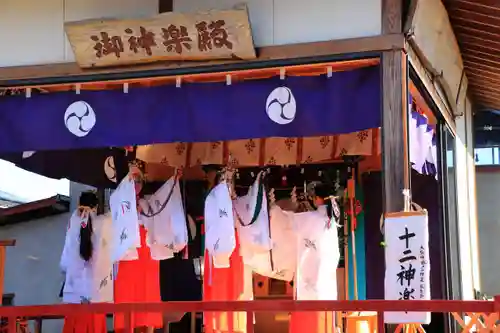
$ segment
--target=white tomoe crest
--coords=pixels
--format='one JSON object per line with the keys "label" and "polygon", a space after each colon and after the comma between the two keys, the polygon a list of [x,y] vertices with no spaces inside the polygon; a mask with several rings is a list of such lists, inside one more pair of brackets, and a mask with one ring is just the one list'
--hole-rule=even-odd
{"label": "white tomoe crest", "polygon": [[83,137],[87,135],[92,130],[96,123],[96,115],[93,109],[87,102],[81,101],[76,101],[68,106],[64,115],[64,122],[67,129],[74,135],[78,137]]}
{"label": "white tomoe crest", "polygon": [[23,160],[24,159],[29,158],[35,154],[37,152],[35,151],[24,151],[22,155]]}
{"label": "white tomoe crest", "polygon": [[116,176],[116,169],[113,156],[109,156],[105,159],[104,166],[104,172],[107,178],[111,181],[115,183],[116,183],[117,179]]}
{"label": "white tomoe crest", "polygon": [[287,87],[278,87],[273,90],[269,95],[266,102],[266,112],[269,118],[274,122],[281,125],[285,125],[291,123],[295,119],[297,106],[295,98],[291,90]]}

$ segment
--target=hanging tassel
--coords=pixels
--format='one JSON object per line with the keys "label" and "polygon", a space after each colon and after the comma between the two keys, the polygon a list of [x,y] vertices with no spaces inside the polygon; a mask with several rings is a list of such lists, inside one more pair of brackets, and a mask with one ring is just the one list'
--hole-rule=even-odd
{"label": "hanging tassel", "polygon": [[276,201],[275,193],[275,189],[273,188],[271,188],[269,192],[269,194],[270,206],[274,205]]}
{"label": "hanging tassel", "polygon": [[402,192],[402,193],[404,197],[404,210],[405,212],[409,212],[411,209],[411,194],[409,189],[404,189]]}
{"label": "hanging tassel", "polygon": [[354,178],[350,178],[348,181],[348,206],[349,204],[348,212],[351,217],[352,229],[355,230],[357,226],[356,216],[355,203],[355,187]]}
{"label": "hanging tassel", "polygon": [[297,203],[297,200],[296,187],[294,186],[291,192],[291,199],[292,203],[295,203],[293,204]]}

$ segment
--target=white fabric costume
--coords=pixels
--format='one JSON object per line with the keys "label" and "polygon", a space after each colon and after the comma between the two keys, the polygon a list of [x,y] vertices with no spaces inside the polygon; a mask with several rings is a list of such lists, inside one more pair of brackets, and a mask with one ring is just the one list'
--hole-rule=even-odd
{"label": "white fabric costume", "polygon": [[[234,209],[234,217],[240,243],[240,253],[242,256],[245,264],[249,265],[255,270],[267,269],[269,265],[270,250],[272,246],[269,231],[269,214],[267,204],[267,195],[263,187],[260,182],[260,173],[256,180],[249,190],[247,195],[238,198],[233,201]],[[260,198],[260,207],[256,207]]]}
{"label": "white fabric costume", "polygon": [[[174,252],[171,248],[164,245],[158,244],[155,240],[155,223],[156,216],[150,217],[139,214],[138,219],[139,225],[143,225],[147,231],[146,240],[146,244],[150,250],[152,260],[160,260],[169,259],[174,256]],[[147,196],[139,200],[139,205],[146,213],[150,207],[149,202],[151,196]],[[131,258],[127,260],[133,260],[138,259],[137,249],[133,248],[134,249],[129,249],[127,258]]]}
{"label": "white fabric costume", "polygon": [[[153,195],[147,196],[139,200],[139,205],[145,215],[137,213],[135,220],[135,224],[137,224],[137,232],[139,232],[139,225],[144,225],[147,231],[146,243],[151,252],[152,259],[156,260],[160,260],[172,258],[175,252],[181,251],[188,244],[188,237],[185,214],[178,180],[172,177],[159,189]],[[125,261],[138,259],[137,248],[140,247],[140,236],[138,235],[138,241],[132,244],[119,259]],[[126,223],[131,229],[134,223],[132,215],[128,215]],[[120,252],[124,250],[121,247],[113,252]],[[123,229],[117,228],[116,233],[118,238],[118,233]],[[128,191],[124,196],[129,196]],[[118,200],[117,198],[114,204],[117,204]],[[134,200],[135,198],[135,188],[134,190]]]}
{"label": "white fabric costume", "polygon": [[140,236],[136,197],[134,181],[129,177],[125,177],[121,182],[116,190],[111,194],[110,201],[110,209],[112,213],[112,217],[113,221],[111,257],[114,263],[124,259],[132,260],[137,258],[136,248],[140,248]]}
{"label": "white fabric costume", "polygon": [[294,217],[294,213],[282,210],[279,206],[276,205],[271,208],[271,233],[273,244],[272,250],[273,266],[272,278],[288,281],[293,280],[297,266],[296,258],[293,254],[297,253],[297,243],[293,241],[295,239],[295,235],[293,223]]}
{"label": "white fabric costume", "polygon": [[[241,241],[241,254],[245,264],[252,268],[253,271],[261,275],[281,280],[292,281],[296,270],[296,257],[297,245],[294,241],[296,235],[293,228],[293,213],[282,210],[280,207],[275,205],[270,209],[270,217],[272,244],[272,251],[255,251],[243,241],[242,231],[245,227],[238,229]],[[238,205],[242,204],[244,199],[249,199],[246,197],[238,198]],[[267,219],[264,221],[267,227]],[[235,204],[235,211],[237,209]]]}
{"label": "white fabric costume", "polygon": [[67,272],[69,265],[75,261],[79,256],[78,252],[74,250],[75,246],[74,242],[78,241],[79,237],[80,227],[81,223],[86,223],[87,220],[82,218],[78,216],[78,210],[75,210],[71,216],[69,220],[65,237],[65,241],[60,261],[60,267],[63,272]]}
{"label": "white fabric costume", "polygon": [[226,268],[230,267],[230,263],[229,259],[236,246],[236,241],[233,212],[233,207],[227,183],[224,180],[212,189],[205,202],[205,246],[213,262],[215,268]]}
{"label": "white fabric costume", "polygon": [[183,202],[180,189],[179,182],[175,177],[171,177],[160,189],[149,198],[148,203],[152,212],[159,213],[152,218],[152,239],[154,243],[162,246],[166,246],[174,252],[178,252],[184,249],[188,242],[188,236],[185,211],[184,212]]}
{"label": "white fabric costume", "polygon": [[110,257],[112,224],[111,215],[97,215],[91,212],[92,225],[93,231],[92,236],[93,251],[92,256],[88,262],[82,259],[79,252],[80,246],[80,226],[88,222],[88,215],[81,217],[76,210],[71,217],[65,240],[60,266],[66,274],[63,292],[63,302],[69,303],[96,302],[113,302],[113,265]]}
{"label": "white fabric costume", "polygon": [[336,272],[340,257],[339,242],[338,238],[337,225],[333,218],[330,220],[327,215],[326,206],[321,206],[315,211],[300,213],[295,213],[293,222],[297,241],[297,275],[296,279],[298,300],[337,300],[337,285]]}

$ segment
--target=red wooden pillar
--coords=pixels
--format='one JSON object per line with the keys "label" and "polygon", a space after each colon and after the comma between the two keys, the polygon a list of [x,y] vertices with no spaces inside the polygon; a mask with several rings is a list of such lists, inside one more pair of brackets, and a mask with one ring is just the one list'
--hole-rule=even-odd
{"label": "red wooden pillar", "polygon": [[[4,285],[5,268],[6,262],[6,247],[9,246],[15,246],[15,240],[0,240],[0,301],[3,297]],[[0,302],[0,307],[1,305],[1,300]]]}

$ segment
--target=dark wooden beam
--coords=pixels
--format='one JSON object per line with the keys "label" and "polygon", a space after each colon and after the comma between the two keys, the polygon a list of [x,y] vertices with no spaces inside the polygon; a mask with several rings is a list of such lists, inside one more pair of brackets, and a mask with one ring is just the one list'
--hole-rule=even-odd
{"label": "dark wooden beam", "polygon": [[[382,64],[381,68],[382,74],[382,141],[383,191],[384,213],[403,211],[404,205],[404,199],[402,191],[410,188],[409,176],[410,172],[408,154],[407,113],[408,79],[408,62],[407,55],[403,50],[382,52]],[[402,33],[403,12],[402,1],[398,0],[382,0],[382,34]],[[385,332],[383,319],[379,317],[378,332]],[[388,325],[388,331],[395,331],[396,325]]]}
{"label": "dark wooden beam", "polygon": [[448,11],[451,21],[458,25],[467,26],[477,29],[483,30],[489,32],[489,33],[500,34],[500,28],[498,25],[498,17],[493,16],[488,14],[484,14],[461,9],[459,8],[450,8]]}
{"label": "dark wooden beam", "polygon": [[467,77],[470,79],[471,77],[475,77],[490,81],[495,84],[500,84],[500,74],[490,73],[492,72],[479,68],[478,68],[463,66],[467,69],[468,69],[467,73]]}
{"label": "dark wooden beam", "polygon": [[[383,166],[384,174],[391,177],[384,177],[384,191],[385,197],[384,204],[386,213],[401,211],[404,207],[404,201],[402,190],[409,187],[409,171],[407,122],[408,68],[408,60],[405,51],[387,51],[382,53],[382,134]],[[383,34],[397,33],[402,31],[402,2],[398,0],[382,0],[382,30]]]}
{"label": "dark wooden beam", "polygon": [[493,57],[491,57],[487,58],[481,55],[479,56],[476,54],[466,53],[462,54],[464,61],[466,60],[470,62],[492,67],[495,68],[499,68],[500,64],[499,60]]}
{"label": "dark wooden beam", "polygon": [[483,91],[476,91],[472,93],[475,96],[478,103],[482,103],[482,105],[491,106],[491,107],[496,106],[498,107],[500,104],[500,98],[494,96],[490,94],[482,92]]}
{"label": "dark wooden beam", "polygon": [[468,25],[467,26],[458,24],[453,24],[455,23],[452,18],[450,21],[452,22],[454,32],[457,34],[457,38],[460,38],[461,33],[462,34],[479,39],[486,41],[491,40],[492,43],[496,44],[499,42],[494,38],[499,37],[493,33],[492,33],[479,29],[473,27]]}
{"label": "dark wooden beam", "polygon": [[142,79],[213,72],[220,72],[283,66],[291,62],[295,64],[320,62],[327,58],[329,62],[340,60],[351,60],[371,56],[378,56],[378,52],[393,50],[403,50],[405,43],[404,37],[402,33],[379,36],[317,42],[261,47],[256,50],[258,55],[257,59],[249,61],[231,60],[196,62],[161,62],[153,64],[96,69],[80,69],[76,63],[10,67],[0,68],[0,87],[35,87],[47,85],[71,84],[101,81],[117,81],[131,79],[137,80]]}
{"label": "dark wooden beam", "polygon": [[495,56],[500,58],[500,49],[493,47],[490,45],[480,45],[473,43],[469,43],[469,42],[462,39],[460,41],[460,45],[463,53],[482,54],[488,57],[491,56]]}
{"label": "dark wooden beam", "polygon": [[468,80],[469,86],[473,92],[474,91],[477,90],[476,89],[481,92],[490,93],[500,99],[500,85],[492,85],[492,84],[476,78],[470,77]]}
{"label": "dark wooden beam", "polygon": [[16,244],[16,240],[14,239],[11,239],[7,240],[0,240],[0,247],[13,246],[17,245]]}
{"label": "dark wooden beam", "polygon": [[500,13],[500,3],[496,0],[447,0],[446,2],[451,4],[453,6],[457,7],[476,11],[480,11],[492,13],[493,12]]}
{"label": "dark wooden beam", "polygon": [[382,100],[383,105],[382,112],[382,141],[384,184],[384,205],[386,213],[402,211],[404,207],[403,189],[410,189],[410,172],[408,142],[408,127],[407,104],[408,85],[407,76],[408,71],[407,54],[401,51],[393,51],[391,52],[384,52],[382,56],[382,87],[383,91]]}
{"label": "dark wooden beam", "polygon": [[490,73],[490,75],[500,76],[500,68],[496,65],[491,65],[479,63],[475,61],[473,61],[467,58],[463,58],[464,67],[469,71],[474,70],[481,70],[481,71]]}
{"label": "dark wooden beam", "polygon": [[403,20],[402,16],[403,8],[403,4],[401,0],[382,0],[382,34],[402,33],[402,28]]}

